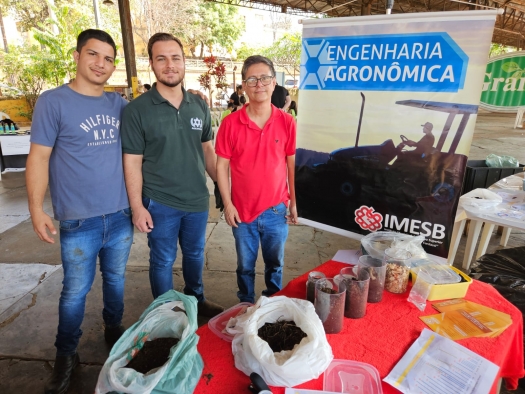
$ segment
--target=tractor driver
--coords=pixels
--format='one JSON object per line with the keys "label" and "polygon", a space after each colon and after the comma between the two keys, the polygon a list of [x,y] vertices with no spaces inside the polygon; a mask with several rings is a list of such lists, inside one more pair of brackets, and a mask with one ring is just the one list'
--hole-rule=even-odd
{"label": "tractor driver", "polygon": [[427,155],[431,152],[435,141],[435,137],[432,133],[433,128],[433,124],[427,121],[423,126],[422,124],[424,136],[417,142],[411,141],[413,140],[408,140],[405,136],[401,135],[402,142],[398,145],[397,149],[399,154],[405,146],[413,147],[417,148],[406,153],[414,154],[420,156],[424,154]]}

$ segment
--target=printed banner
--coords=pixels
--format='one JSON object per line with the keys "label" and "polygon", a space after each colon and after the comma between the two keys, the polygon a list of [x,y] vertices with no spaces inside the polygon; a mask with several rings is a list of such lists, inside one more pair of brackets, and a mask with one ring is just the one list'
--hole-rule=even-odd
{"label": "printed banner", "polygon": [[303,222],[357,239],[371,232],[387,230],[425,236],[424,247],[429,253],[446,258],[475,124],[492,34],[497,11],[425,13],[308,20],[303,21],[300,98],[296,162],[296,191],[299,214]]}
{"label": "printed banner", "polygon": [[514,113],[517,111],[518,107],[525,106],[525,51],[519,51],[498,56],[490,59],[487,65],[481,94],[480,107],[493,112]]}

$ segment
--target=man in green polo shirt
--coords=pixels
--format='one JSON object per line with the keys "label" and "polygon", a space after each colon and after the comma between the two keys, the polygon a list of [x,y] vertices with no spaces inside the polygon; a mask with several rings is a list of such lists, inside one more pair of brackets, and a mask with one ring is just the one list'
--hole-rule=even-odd
{"label": "man in green polo shirt", "polygon": [[150,267],[149,274],[151,287],[154,299],[173,288],[173,276],[172,269],[177,252],[178,241],[183,255],[182,266],[185,284],[184,292],[197,298],[199,315],[212,317],[222,312],[223,308],[205,299],[203,291],[202,274],[204,263],[205,234],[208,215],[209,201],[205,172],[216,182],[216,157],[212,143],[211,115],[208,106],[200,97],[187,93],[181,84],[185,74],[185,64],[183,47],[179,39],[168,33],[157,33],[150,38],[148,45],[149,62],[157,80],[150,90],[128,104],[124,110],[121,129],[123,150],[123,158],[126,186],[133,214],[133,222],[139,231],[147,233],[150,250]]}

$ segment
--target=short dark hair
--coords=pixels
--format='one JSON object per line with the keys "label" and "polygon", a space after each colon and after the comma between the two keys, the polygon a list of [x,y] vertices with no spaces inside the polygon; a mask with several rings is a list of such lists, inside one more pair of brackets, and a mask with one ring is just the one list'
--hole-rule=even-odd
{"label": "short dark hair", "polygon": [[272,61],[269,59],[263,56],[259,55],[254,55],[249,57],[244,61],[244,62],[241,73],[242,79],[245,80],[246,78],[246,74],[249,67],[255,64],[261,64],[259,63],[265,64],[269,66],[272,76],[276,75],[274,66]]}
{"label": "short dark hair", "polygon": [[245,96],[240,96],[239,100],[240,104],[244,104],[242,105],[246,104],[246,100]]}
{"label": "short dark hair", "polygon": [[85,46],[88,40],[93,39],[109,44],[113,48],[115,57],[116,57],[117,51],[115,42],[111,36],[106,32],[101,30],[95,29],[88,29],[83,31],[79,34],[77,38],[77,42],[76,51],[80,53],[82,48]]}
{"label": "short dark hair", "polygon": [[152,48],[155,43],[159,41],[173,41],[177,42],[181,49],[183,57],[184,59],[184,51],[182,42],[176,37],[169,33],[164,33],[160,32],[162,33],[156,33],[152,36],[150,38],[148,42],[147,50],[148,50],[149,59],[152,60]]}
{"label": "short dark hair", "polygon": [[243,89],[242,84],[240,84],[236,86],[236,91],[238,91]]}
{"label": "short dark hair", "polygon": [[145,84],[143,85],[144,89],[148,90],[147,91],[151,89],[151,85],[149,84]]}

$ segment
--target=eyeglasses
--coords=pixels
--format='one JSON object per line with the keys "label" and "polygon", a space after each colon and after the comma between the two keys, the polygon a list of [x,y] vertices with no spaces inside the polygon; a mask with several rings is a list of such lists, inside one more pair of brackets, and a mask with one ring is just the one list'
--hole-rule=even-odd
{"label": "eyeglasses", "polygon": [[263,86],[269,85],[274,77],[272,76],[262,76],[261,78],[251,77],[243,81],[244,82],[245,82],[248,87],[253,87],[257,86],[259,80]]}

